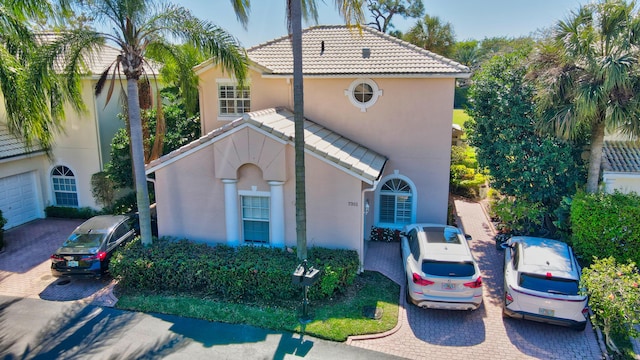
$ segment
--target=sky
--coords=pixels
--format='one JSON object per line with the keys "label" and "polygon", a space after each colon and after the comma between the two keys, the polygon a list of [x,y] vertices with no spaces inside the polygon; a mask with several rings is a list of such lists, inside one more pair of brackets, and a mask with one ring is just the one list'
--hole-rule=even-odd
{"label": "sky", "polygon": [[[589,0],[424,0],[425,12],[431,16],[438,16],[442,22],[449,22],[452,26],[458,42],[471,39],[480,40],[489,37],[515,37],[531,35],[539,29],[551,27],[559,20],[564,20],[581,5],[589,2]],[[206,19],[223,28],[239,39],[243,47],[254,46],[287,34],[285,15],[285,0],[252,0],[248,26],[244,29],[237,20],[229,0],[173,0],[172,2],[189,8],[199,18]],[[344,23],[334,6],[334,0],[316,0],[319,8],[319,25],[332,25]],[[415,19],[404,20],[400,15],[394,15],[392,22],[398,30],[405,32],[415,23]],[[371,17],[367,13],[367,21],[372,21]],[[314,25],[304,23],[303,27]]]}

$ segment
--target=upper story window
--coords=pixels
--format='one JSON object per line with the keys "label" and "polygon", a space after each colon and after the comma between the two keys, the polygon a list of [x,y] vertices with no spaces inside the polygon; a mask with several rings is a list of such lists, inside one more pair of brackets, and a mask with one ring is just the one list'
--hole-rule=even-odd
{"label": "upper story window", "polygon": [[51,178],[53,187],[55,202],[56,206],[77,207],[78,205],[78,197],[75,177],[73,172],[67,166],[56,166],[51,173]]}
{"label": "upper story window", "polygon": [[224,117],[236,117],[250,111],[251,105],[250,92],[250,88],[246,86],[242,88],[233,83],[218,83],[219,116]]}
{"label": "upper story window", "polygon": [[345,90],[345,94],[349,99],[352,104],[361,110],[361,112],[365,112],[367,108],[373,106],[382,92],[374,81],[370,79],[358,79],[352,82],[348,90]]}

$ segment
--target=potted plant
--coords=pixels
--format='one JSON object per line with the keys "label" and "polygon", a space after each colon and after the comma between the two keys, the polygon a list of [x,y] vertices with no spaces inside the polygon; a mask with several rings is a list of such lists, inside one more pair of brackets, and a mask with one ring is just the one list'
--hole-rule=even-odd
{"label": "potted plant", "polygon": [[0,209],[0,251],[1,253],[4,249],[4,241],[3,236],[4,230],[4,226],[7,222],[7,219],[2,216],[2,212]]}

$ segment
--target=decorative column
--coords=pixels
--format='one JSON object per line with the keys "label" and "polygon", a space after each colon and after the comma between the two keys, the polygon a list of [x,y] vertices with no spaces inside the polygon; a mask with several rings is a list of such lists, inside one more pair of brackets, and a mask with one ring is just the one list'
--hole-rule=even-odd
{"label": "decorative column", "polygon": [[268,181],[270,188],[270,198],[271,202],[270,207],[270,222],[271,232],[270,237],[272,246],[281,248],[285,246],[285,237],[284,204],[283,181]]}
{"label": "decorative column", "polygon": [[225,215],[226,235],[227,245],[236,246],[240,244],[239,231],[238,205],[237,184],[237,179],[222,179],[224,186]]}

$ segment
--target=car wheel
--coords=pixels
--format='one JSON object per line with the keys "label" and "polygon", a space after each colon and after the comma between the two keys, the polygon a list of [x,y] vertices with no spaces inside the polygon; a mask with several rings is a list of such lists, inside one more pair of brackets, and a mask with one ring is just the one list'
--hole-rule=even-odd
{"label": "car wheel", "polygon": [[502,317],[505,318],[510,318],[506,311],[506,302],[505,295],[503,295],[502,310]]}
{"label": "car wheel", "polygon": [[406,304],[412,304],[412,302],[410,298],[409,286],[408,285],[408,281],[405,277],[405,300]]}

